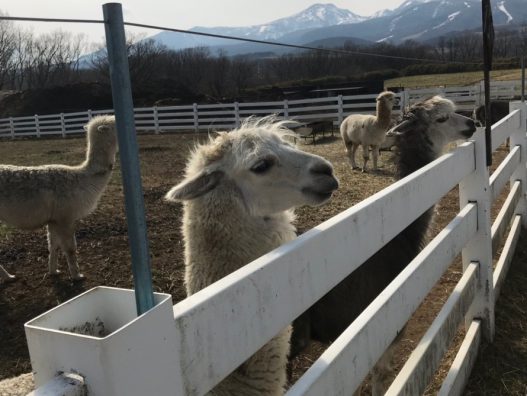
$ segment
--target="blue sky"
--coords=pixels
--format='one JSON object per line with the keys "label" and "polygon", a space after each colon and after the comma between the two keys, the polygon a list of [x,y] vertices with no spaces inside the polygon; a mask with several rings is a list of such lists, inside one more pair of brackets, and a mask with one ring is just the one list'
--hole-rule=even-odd
{"label": "blue sky", "polygon": [[[326,3],[323,1],[309,0],[152,0],[121,0],[127,21],[186,29],[197,25],[204,26],[244,26],[264,23],[296,13],[317,2]],[[85,0],[0,0],[0,11],[7,13],[11,16],[51,17],[63,18],[102,19],[102,4],[107,1]],[[87,35],[89,40],[93,42],[102,42],[104,37],[104,30],[102,25],[86,25],[25,22],[20,24],[33,30],[37,33],[45,31],[60,29],[77,33],[81,32]],[[336,0],[326,1],[361,15],[370,15],[379,10],[388,8],[392,9],[402,4],[404,0]],[[154,34],[158,31],[133,30],[138,33],[144,32],[148,35]]]}

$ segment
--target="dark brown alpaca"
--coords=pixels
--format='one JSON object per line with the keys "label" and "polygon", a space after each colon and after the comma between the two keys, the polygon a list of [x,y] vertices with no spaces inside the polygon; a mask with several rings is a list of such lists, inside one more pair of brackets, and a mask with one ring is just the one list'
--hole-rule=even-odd
{"label": "dark brown alpaca", "polygon": [[[432,219],[433,207],[423,214],[308,310],[293,324],[294,330],[292,344],[292,353],[298,352],[311,338],[325,343],[334,341],[376,297],[409,263],[425,245],[427,232]],[[395,136],[397,174],[397,178],[401,179],[429,163],[438,157],[449,142],[470,137],[476,129],[473,121],[469,118],[456,114],[454,104],[449,100],[436,96],[410,107],[402,122],[390,130],[389,134]],[[376,368],[372,382],[372,391],[374,395],[383,394],[386,389],[385,381],[392,376],[388,359],[381,358]]]}

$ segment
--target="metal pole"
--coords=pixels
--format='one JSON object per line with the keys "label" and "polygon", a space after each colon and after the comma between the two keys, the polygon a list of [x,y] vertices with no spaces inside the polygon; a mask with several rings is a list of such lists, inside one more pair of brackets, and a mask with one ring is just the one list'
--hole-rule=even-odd
{"label": "metal pole", "polygon": [[525,98],[525,58],[522,54],[521,59],[521,101],[524,102]]}
{"label": "metal pole", "polygon": [[153,293],[144,204],[135,127],[133,105],[123,17],[121,3],[108,3],[103,5],[103,12],[105,23],[105,30],[110,72],[113,103],[115,112],[125,203],[129,241],[134,279],[137,313],[140,315],[155,306]]}
{"label": "metal pole", "polygon": [[492,68],[493,45],[494,41],[494,31],[492,13],[490,0],[482,0],[482,15],[483,37],[484,76],[484,86],[485,96],[484,100],[485,108],[485,136],[486,148],[487,166],[492,165],[491,132],[491,122],[490,99],[490,72]]}

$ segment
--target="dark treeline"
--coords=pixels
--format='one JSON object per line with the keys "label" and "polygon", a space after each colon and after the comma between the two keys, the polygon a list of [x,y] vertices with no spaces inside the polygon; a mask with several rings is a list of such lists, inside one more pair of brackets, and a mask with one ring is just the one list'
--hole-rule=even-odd
{"label": "dark treeline", "polygon": [[[217,101],[255,97],[266,87],[313,83],[325,81],[366,80],[376,80],[405,75],[481,70],[482,49],[481,34],[468,32],[449,37],[440,37],[433,45],[407,41],[401,44],[379,43],[366,47],[348,43],[342,49],[397,57],[433,59],[448,62],[444,64],[401,59],[386,58],[355,54],[341,54],[318,51],[297,52],[280,56],[265,54],[229,57],[223,52],[213,52],[205,47],[173,51],[149,39],[142,40],[132,39],[128,46],[130,69],[135,99],[138,104],[154,103],[158,99],[170,99],[175,103],[187,103],[191,101]],[[31,90],[82,83],[108,84],[108,64],[105,51],[101,48],[89,57],[80,57],[88,50],[83,36],[73,36],[62,31],[41,35],[20,29],[10,21],[0,21],[0,90]],[[510,30],[497,29],[495,44],[495,68],[519,67],[519,57],[527,52],[527,24]]]}

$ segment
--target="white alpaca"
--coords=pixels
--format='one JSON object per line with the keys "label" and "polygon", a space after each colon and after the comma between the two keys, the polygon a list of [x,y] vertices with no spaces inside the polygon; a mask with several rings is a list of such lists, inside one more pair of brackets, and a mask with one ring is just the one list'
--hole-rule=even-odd
{"label": "white alpaca", "polygon": [[[92,212],[95,208],[108,182],[114,165],[117,143],[114,116],[100,116],[92,119],[85,127],[87,134],[87,147],[86,160],[78,166],[55,165],[27,166],[0,165],[0,221],[19,229],[35,229],[46,225],[49,251],[49,274],[58,274],[57,266],[59,249],[63,251],[67,260],[71,277],[76,280],[83,277],[79,270],[76,255],[75,222]],[[0,264],[0,278],[13,278]]]}
{"label": "white alpaca", "polygon": [[342,123],[340,127],[341,136],[346,147],[347,154],[350,160],[353,169],[357,168],[355,160],[355,152],[361,144],[363,152],[363,165],[362,172],[366,171],[369,158],[369,147],[371,146],[372,150],[373,164],[373,170],[377,170],[377,165],[379,153],[379,148],[386,138],[385,134],[389,128],[392,121],[391,116],[396,97],[394,93],[390,91],[386,91],[379,94],[377,98],[376,115],[371,115],[353,114],[347,117]]}
{"label": "white alpaca", "polygon": [[[282,244],[295,238],[294,216],[291,209],[300,205],[318,205],[328,200],[338,185],[329,162],[320,157],[300,151],[282,138],[286,130],[282,123],[273,123],[268,117],[258,121],[250,120],[238,129],[228,133],[222,133],[207,144],[196,147],[187,166],[185,179],[167,193],[166,199],[170,201],[184,201],[183,232],[185,243],[185,282],[188,295],[193,294]],[[212,390],[210,395],[277,396],[283,394],[286,383],[286,368],[291,330],[288,326]]]}

